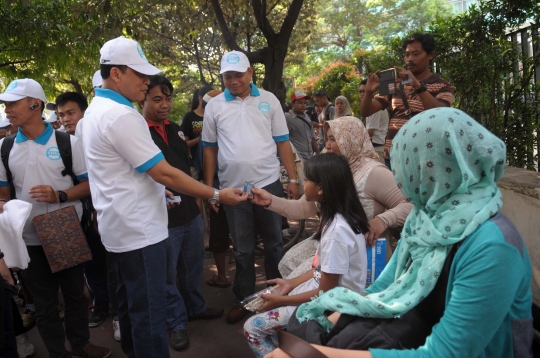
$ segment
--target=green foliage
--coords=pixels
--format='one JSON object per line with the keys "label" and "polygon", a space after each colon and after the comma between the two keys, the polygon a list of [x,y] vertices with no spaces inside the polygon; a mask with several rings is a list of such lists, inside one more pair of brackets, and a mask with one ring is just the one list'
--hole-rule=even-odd
{"label": "green foliage", "polygon": [[[431,25],[437,42],[436,66],[442,77],[449,81],[456,87],[455,106],[465,111],[506,142],[507,146],[507,154],[509,165],[533,169],[539,157],[533,153],[538,144],[537,137],[540,118],[540,110],[538,103],[540,92],[540,82],[534,82],[534,69],[540,65],[538,25],[522,31],[517,27],[540,12],[540,5],[534,1],[520,1],[519,11],[511,1],[481,2],[480,7],[471,7],[469,12],[453,19],[439,19]],[[521,46],[511,41],[511,37],[517,40],[517,35],[507,36],[513,31],[522,35],[522,41],[533,36],[530,45],[536,47],[536,56],[523,52]]]}
{"label": "green foliage", "polygon": [[337,96],[344,95],[349,101],[353,115],[359,116],[359,105],[358,90],[361,80],[361,75],[357,70],[354,65],[339,61],[330,64],[317,76],[311,78],[305,83],[300,86],[307,93],[311,95],[317,90],[324,89],[332,102]]}
{"label": "green foliage", "polygon": [[[311,50],[303,59],[303,64],[290,66],[286,69],[286,77],[291,78],[295,77],[298,83],[303,83],[312,75],[321,71],[331,62],[340,61],[358,63],[358,57],[365,57],[366,51],[373,52],[373,60],[375,64],[384,63],[384,67],[375,67],[375,69],[388,68],[389,61],[385,60],[385,52],[381,50],[387,47],[395,38],[418,28],[428,28],[431,21],[437,16],[448,18],[453,14],[447,0],[334,0],[321,2],[316,10],[319,14],[317,24],[311,37]],[[361,72],[371,72],[370,68],[364,68],[361,63],[358,67]],[[392,65],[400,64],[400,62],[392,62]],[[349,60],[352,56],[356,60]]]}

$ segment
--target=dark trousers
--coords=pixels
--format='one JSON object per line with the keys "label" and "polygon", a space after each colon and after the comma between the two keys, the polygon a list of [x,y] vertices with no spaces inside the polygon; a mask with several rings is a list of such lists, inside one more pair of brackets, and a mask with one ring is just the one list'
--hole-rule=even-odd
{"label": "dark trousers", "polygon": [[[26,286],[33,298],[36,309],[36,318],[38,330],[43,340],[51,358],[64,357],[71,357],[71,353],[66,350],[65,345],[66,336],[73,350],[79,351],[88,343],[89,337],[87,298],[84,293],[84,277],[83,264],[56,273],[52,273],[42,246],[26,246],[31,260],[27,269],[22,271],[23,278]],[[60,288],[65,302],[65,329],[59,316],[58,305],[58,294]]]}
{"label": "dark trousers", "polygon": [[92,260],[84,263],[84,269],[86,278],[94,300],[94,307],[93,312],[109,312],[109,293],[107,281],[107,266],[106,251],[101,241],[100,235],[91,227],[85,232],[92,255]]}
{"label": "dark trousers", "polygon": [[113,254],[109,252],[106,252],[107,279],[108,291],[109,298],[110,304],[110,310],[109,312],[113,318],[118,317],[118,300],[116,292],[118,285],[118,280],[116,268],[116,262]]}
{"label": "dark trousers", "polygon": [[0,357],[11,358],[18,358],[17,345],[14,332],[13,321],[12,300],[11,293],[7,290],[5,290],[4,283],[4,279],[0,278],[0,293],[1,297],[0,318],[3,322],[0,334],[1,339],[0,346]]}
{"label": "dark trousers", "polygon": [[21,315],[19,311],[16,303],[14,299],[12,297],[11,299],[12,311],[13,325],[13,329],[15,336],[18,336],[25,333],[25,330]]}
{"label": "dark trousers", "polygon": [[[239,304],[244,298],[254,293],[255,283],[255,255],[254,250],[256,242],[256,233],[259,233],[263,240],[265,255],[265,271],[267,279],[281,278],[278,268],[279,262],[283,256],[282,225],[282,217],[278,214],[247,201],[234,206],[224,206],[232,236],[236,266],[236,270],[233,288],[236,297],[235,304]],[[281,181],[277,181],[263,188],[270,193],[283,198],[284,193]]]}
{"label": "dark trousers", "polygon": [[119,323],[122,334],[121,346],[124,353],[130,358],[147,358],[153,357],[166,358],[170,356],[165,331],[166,311],[167,243],[164,239],[159,243],[135,250],[121,253],[113,253],[115,259],[118,278],[118,286],[117,290]]}

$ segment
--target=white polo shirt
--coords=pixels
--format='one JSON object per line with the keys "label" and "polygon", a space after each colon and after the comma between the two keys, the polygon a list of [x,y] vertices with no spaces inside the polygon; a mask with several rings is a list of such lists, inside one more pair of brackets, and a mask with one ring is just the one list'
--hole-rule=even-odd
{"label": "white polo shirt", "polygon": [[229,187],[243,189],[245,180],[259,187],[264,187],[278,180],[280,176],[280,165],[278,160],[276,143],[289,140],[289,134],[284,114],[280,102],[272,93],[258,88],[251,83],[251,94],[243,100],[231,94],[228,90],[209,101],[205,109],[204,120],[202,135],[203,146],[219,146],[218,154],[219,176],[221,188]]}
{"label": "white polo shirt", "polygon": [[389,117],[388,112],[385,108],[385,110],[381,110],[366,118],[366,128],[367,130],[371,129],[375,129],[374,134],[371,138],[372,142],[376,144],[380,144],[384,145],[385,143],[388,127]]}
{"label": "white polo shirt", "polygon": [[165,157],[152,140],[146,121],[125,97],[112,90],[95,88],[96,96],[86,111],[85,116],[77,125],[76,135],[82,139],[88,168],[89,179],[93,204],[98,214],[99,229],[104,247],[111,252],[127,252],[153,245],[168,237],[168,220],[164,193],[165,187],[152,179],[146,172]]}
{"label": "white polo shirt", "polygon": [[[55,191],[68,189],[72,187],[73,183],[70,175],[62,176],[62,172],[65,168],[58,147],[54,130],[49,123],[45,123],[45,129],[35,140],[29,140],[19,129],[9,156],[9,167],[11,171],[17,199],[32,203],[32,209],[23,231],[23,238],[27,246],[40,246],[41,242],[34,227],[32,218],[47,212],[47,205],[50,212],[58,209],[58,204],[38,203],[28,192],[31,188],[37,185],[50,185]],[[75,136],[70,136],[72,155],[72,169],[77,179],[80,180],[88,178],[83,152],[82,144]],[[80,220],[82,214],[82,205],[79,199],[60,204],[61,208],[74,205]],[[9,186],[7,179],[6,170],[2,162],[0,162],[0,186]],[[5,140],[1,139],[0,147]]]}

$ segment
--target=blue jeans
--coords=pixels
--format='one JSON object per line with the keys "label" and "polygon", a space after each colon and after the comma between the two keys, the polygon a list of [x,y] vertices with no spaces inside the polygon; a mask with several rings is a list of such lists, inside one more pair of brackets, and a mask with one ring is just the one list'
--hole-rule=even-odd
{"label": "blue jeans", "polygon": [[[166,329],[170,332],[185,329],[188,321],[188,317],[196,316],[206,310],[206,304],[201,292],[200,283],[203,271],[204,259],[204,248],[203,225],[201,217],[197,216],[196,218],[183,225],[172,228],[169,228],[169,237],[167,240],[167,275],[166,292],[167,308]],[[177,274],[178,276],[179,288],[177,288],[176,281]]]}
{"label": "blue jeans", "polygon": [[166,316],[166,276],[167,272],[166,263],[166,239],[158,243],[136,250],[120,253],[113,253],[116,263],[118,282],[117,292],[119,321],[122,334],[121,346],[123,351],[129,358],[142,357],[169,357],[168,344],[164,328]]}
{"label": "blue jeans", "polygon": [[[255,255],[254,250],[257,232],[262,237],[265,251],[265,271],[267,279],[281,278],[278,268],[278,264],[283,256],[282,225],[282,217],[278,214],[247,201],[234,206],[224,206],[226,212],[233,243],[236,266],[236,270],[233,288],[235,295],[235,305],[239,304],[244,298],[254,293],[255,283]],[[284,193],[282,185],[279,180],[263,188],[275,196],[283,197]]]}

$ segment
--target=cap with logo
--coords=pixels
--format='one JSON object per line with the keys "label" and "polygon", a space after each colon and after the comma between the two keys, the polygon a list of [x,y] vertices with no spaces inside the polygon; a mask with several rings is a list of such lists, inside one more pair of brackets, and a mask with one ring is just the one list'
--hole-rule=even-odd
{"label": "cap with logo", "polygon": [[101,70],[97,70],[94,74],[92,80],[92,84],[93,88],[99,87],[102,86],[103,79],[102,78],[101,74]]}
{"label": "cap with logo", "polygon": [[4,93],[0,94],[0,103],[17,101],[24,98],[36,98],[46,102],[46,97],[42,87],[39,83],[32,79],[18,79],[11,82],[5,89]]}
{"label": "cap with logo", "polygon": [[304,99],[308,100],[312,98],[311,97],[301,90],[297,90],[291,94],[290,99],[291,102],[297,100]]}
{"label": "cap with logo", "polygon": [[247,57],[243,52],[237,51],[230,51],[232,52],[225,53],[222,58],[221,63],[221,67],[220,74],[231,71],[245,73],[251,65]]}
{"label": "cap with logo", "polygon": [[139,43],[133,40],[125,38],[124,36],[120,36],[120,37],[110,40],[104,44],[100,51],[101,56],[100,59],[100,64],[109,65],[125,65],[138,72],[147,75],[156,75],[162,71],[160,70],[149,63]]}

